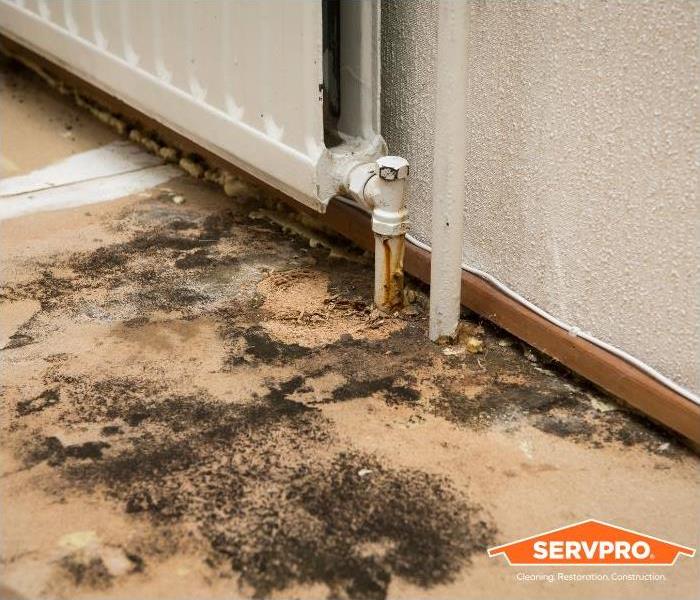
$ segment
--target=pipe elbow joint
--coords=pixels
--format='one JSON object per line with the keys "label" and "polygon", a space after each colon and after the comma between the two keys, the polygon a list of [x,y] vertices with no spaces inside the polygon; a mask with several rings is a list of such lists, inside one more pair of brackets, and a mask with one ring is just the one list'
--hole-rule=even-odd
{"label": "pipe elbow joint", "polygon": [[373,200],[367,192],[367,185],[370,180],[376,178],[376,167],[375,163],[363,163],[354,166],[349,170],[345,177],[344,191],[359,205],[368,211],[372,211],[374,207]]}
{"label": "pipe elbow joint", "polygon": [[361,206],[372,213],[372,229],[377,234],[391,237],[405,234],[408,230],[409,224],[405,195],[406,182],[409,172],[409,164],[404,158],[395,156],[385,156],[380,158],[374,163],[365,163],[352,167],[345,177],[345,192]]}
{"label": "pipe elbow joint", "polygon": [[361,206],[372,213],[372,228],[375,240],[375,305],[380,311],[389,312],[402,308],[404,302],[403,290],[404,280],[403,265],[405,250],[405,235],[409,226],[405,195],[409,166],[404,158],[393,156],[383,156],[374,163],[365,163],[353,166],[345,173],[343,191]]}
{"label": "pipe elbow joint", "polygon": [[406,182],[409,172],[409,164],[403,157],[385,156],[377,160],[375,170],[376,175],[368,180],[365,185],[364,194],[368,202],[372,207],[372,228],[375,233],[386,236],[394,236],[403,235],[408,231],[409,225],[405,194]]}

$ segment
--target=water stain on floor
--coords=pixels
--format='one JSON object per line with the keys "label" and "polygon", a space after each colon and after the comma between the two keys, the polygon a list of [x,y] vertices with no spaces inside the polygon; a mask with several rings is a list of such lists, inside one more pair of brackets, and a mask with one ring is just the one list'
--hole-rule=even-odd
{"label": "water stain on floor", "polygon": [[[77,252],[60,233],[60,218],[48,236],[44,252],[12,263],[14,274],[0,288],[2,303],[31,303],[33,313],[14,325],[1,360],[16,367],[3,375],[3,443],[17,459],[18,487],[32,482],[34,493],[73,503],[91,497],[134,523],[109,542],[122,553],[114,561],[97,552],[59,557],[32,550],[51,567],[42,592],[66,597],[119,591],[130,580],[144,581],[174,555],[196,556],[209,571],[206,577],[228,581],[237,595],[261,597],[322,588],[329,598],[386,598],[400,582],[430,591],[455,582],[502,534],[487,497],[479,497],[469,484],[469,474],[406,466],[392,454],[392,414],[413,424],[443,422],[460,436],[497,432],[506,439],[534,429],[558,444],[577,445],[589,453],[629,447],[672,464],[691,460],[687,451],[672,437],[561,370],[494,327],[466,318],[464,330],[482,340],[485,351],[477,354],[431,345],[426,339],[425,306],[419,300],[405,312],[388,316],[373,311],[371,266],[361,253],[346,245],[335,256],[323,248],[310,248],[303,238],[285,236],[277,226],[249,216],[260,204],[250,195],[223,206],[217,191],[185,179],[141,197],[92,211],[100,226],[100,236]],[[337,421],[338,410],[357,411],[364,401],[374,405],[377,422],[386,419],[387,443],[378,453],[360,448]],[[8,559],[19,573],[23,559],[14,555]],[[171,202],[174,192],[188,200],[182,205]],[[79,218],[80,211],[66,211],[65,219]]]}

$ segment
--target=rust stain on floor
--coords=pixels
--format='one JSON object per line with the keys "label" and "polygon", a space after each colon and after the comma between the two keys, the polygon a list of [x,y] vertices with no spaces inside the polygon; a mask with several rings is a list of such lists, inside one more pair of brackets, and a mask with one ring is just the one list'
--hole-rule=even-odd
{"label": "rust stain on floor", "polygon": [[[692,545],[698,540],[697,508],[698,459],[664,431],[625,409],[488,323],[464,319],[462,343],[441,347],[427,341],[427,318],[419,289],[408,309],[388,317],[372,309],[372,261],[338,239],[339,252],[317,247],[258,216],[262,202],[251,189],[232,201],[210,185],[184,177],[137,196],[98,206],[24,217],[0,224],[2,340],[2,584],[26,597],[95,598],[160,598],[315,597],[354,598],[555,596],[581,597],[582,588],[516,584],[513,569],[485,556],[486,547],[588,517],[602,519]],[[691,598],[698,575],[695,561],[684,561],[670,574],[664,591]],[[629,590],[622,584],[604,587],[606,597],[624,596]]]}

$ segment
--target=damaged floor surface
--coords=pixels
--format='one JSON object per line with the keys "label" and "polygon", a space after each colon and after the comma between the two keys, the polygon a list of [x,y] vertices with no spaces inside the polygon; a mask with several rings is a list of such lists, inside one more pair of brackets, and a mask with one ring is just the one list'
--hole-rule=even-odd
{"label": "damaged floor surface", "polygon": [[[503,557],[488,559],[486,548],[593,517],[692,547],[699,541],[698,458],[672,437],[487,323],[466,318],[461,343],[445,348],[428,342],[425,303],[420,291],[411,294],[413,305],[389,318],[373,312],[371,259],[320,232],[311,240],[279,225],[295,218],[243,184],[234,199],[202,180],[179,176],[161,185],[111,202],[9,218],[0,223],[2,407],[1,564],[2,598],[564,598],[696,598],[699,573],[696,559],[680,558],[675,567],[657,569],[666,580],[646,583],[520,581],[518,575],[562,571],[508,566]],[[19,175],[116,140],[116,136],[18,70],[5,64],[2,79],[2,162],[6,175]]]}

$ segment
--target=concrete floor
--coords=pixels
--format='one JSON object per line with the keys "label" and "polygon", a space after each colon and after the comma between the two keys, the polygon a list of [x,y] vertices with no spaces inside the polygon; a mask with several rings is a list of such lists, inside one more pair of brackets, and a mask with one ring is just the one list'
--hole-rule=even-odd
{"label": "concrete floor", "polygon": [[[696,548],[700,540],[699,459],[670,436],[559,369],[505,333],[475,318],[464,320],[464,336],[483,341],[483,352],[472,354],[461,344],[446,349],[427,342],[425,307],[421,297],[402,314],[383,318],[371,309],[372,266],[365,255],[320,233],[311,248],[305,236],[283,231],[279,224],[294,215],[273,210],[249,187],[232,200],[212,185],[182,175],[163,185],[112,202],[23,216],[0,223],[2,428],[1,597],[46,598],[554,598],[696,598],[700,579],[697,559],[681,557],[674,567],[658,567],[664,582],[519,582],[518,573],[570,572],[574,569],[509,567],[502,558],[487,558],[486,548],[592,517]],[[114,134],[19,70],[4,63],[0,90],[0,156],[6,176],[24,173],[116,139]]]}

